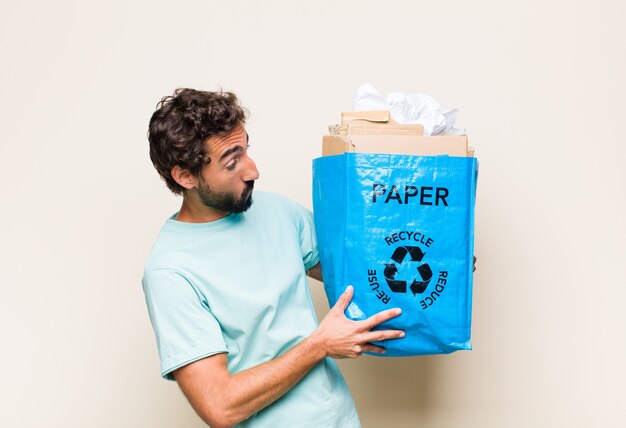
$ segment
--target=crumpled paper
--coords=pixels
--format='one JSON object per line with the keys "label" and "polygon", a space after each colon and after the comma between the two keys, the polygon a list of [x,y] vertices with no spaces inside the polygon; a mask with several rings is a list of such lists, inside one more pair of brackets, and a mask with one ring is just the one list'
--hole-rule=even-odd
{"label": "crumpled paper", "polygon": [[422,124],[424,128],[424,135],[438,135],[442,134],[461,135],[465,134],[465,130],[454,126],[458,113],[458,109],[448,109],[443,107],[433,98],[425,94],[418,93],[406,95],[398,92],[389,93],[385,99],[378,93],[372,84],[368,83],[357,89],[354,101],[354,111],[388,110],[393,120],[402,124]]}

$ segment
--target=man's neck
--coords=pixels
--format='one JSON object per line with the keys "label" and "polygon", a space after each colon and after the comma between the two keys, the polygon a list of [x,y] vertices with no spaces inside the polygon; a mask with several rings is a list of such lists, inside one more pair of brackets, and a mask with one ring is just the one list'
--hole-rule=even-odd
{"label": "man's neck", "polygon": [[225,217],[230,214],[229,212],[215,209],[207,206],[201,201],[197,195],[190,193],[186,193],[183,197],[181,208],[176,218],[177,221],[192,223],[203,223],[215,221]]}

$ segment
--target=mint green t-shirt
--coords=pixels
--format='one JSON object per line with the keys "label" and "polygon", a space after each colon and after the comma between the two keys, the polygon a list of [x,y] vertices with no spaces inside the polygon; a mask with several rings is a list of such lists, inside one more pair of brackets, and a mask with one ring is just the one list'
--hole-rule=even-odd
{"label": "mint green t-shirt", "polygon": [[[229,215],[217,221],[206,223],[188,223],[176,221],[174,214],[163,226],[145,267],[143,287],[161,361],[161,376],[172,381],[171,371],[205,357],[219,353],[227,353],[228,369],[233,374],[276,358],[310,335],[318,325],[304,272],[319,262],[312,216],[308,210],[279,195],[254,191],[252,205],[245,213]],[[347,428],[360,426],[352,398],[334,360],[326,357],[296,385],[274,403],[252,416],[239,426],[246,427],[326,427]]]}

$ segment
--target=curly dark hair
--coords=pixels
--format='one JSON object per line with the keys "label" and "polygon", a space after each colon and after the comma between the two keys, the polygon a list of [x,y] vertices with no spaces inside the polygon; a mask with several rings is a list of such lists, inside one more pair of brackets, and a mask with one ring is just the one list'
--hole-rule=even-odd
{"label": "curly dark hair", "polygon": [[189,170],[193,175],[197,176],[206,162],[206,154],[205,143],[208,138],[225,135],[245,123],[247,112],[241,105],[235,94],[228,92],[215,92],[201,91],[185,88],[175,89],[173,96],[164,96],[157,105],[157,109],[153,114],[149,122],[148,138],[150,146],[150,157],[154,166],[170,190],[176,194],[180,194],[185,190],[172,178],[171,171],[174,166]]}

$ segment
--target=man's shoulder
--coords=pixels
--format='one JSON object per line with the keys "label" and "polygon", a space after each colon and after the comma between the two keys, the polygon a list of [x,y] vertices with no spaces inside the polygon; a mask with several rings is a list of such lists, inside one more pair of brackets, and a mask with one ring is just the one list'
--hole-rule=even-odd
{"label": "man's shoulder", "polygon": [[144,265],[144,274],[150,271],[167,270],[172,269],[172,261],[177,259],[176,254],[184,255],[186,245],[189,241],[187,233],[178,233],[174,223],[177,213],[174,214],[166,218],[164,223],[158,233]]}

